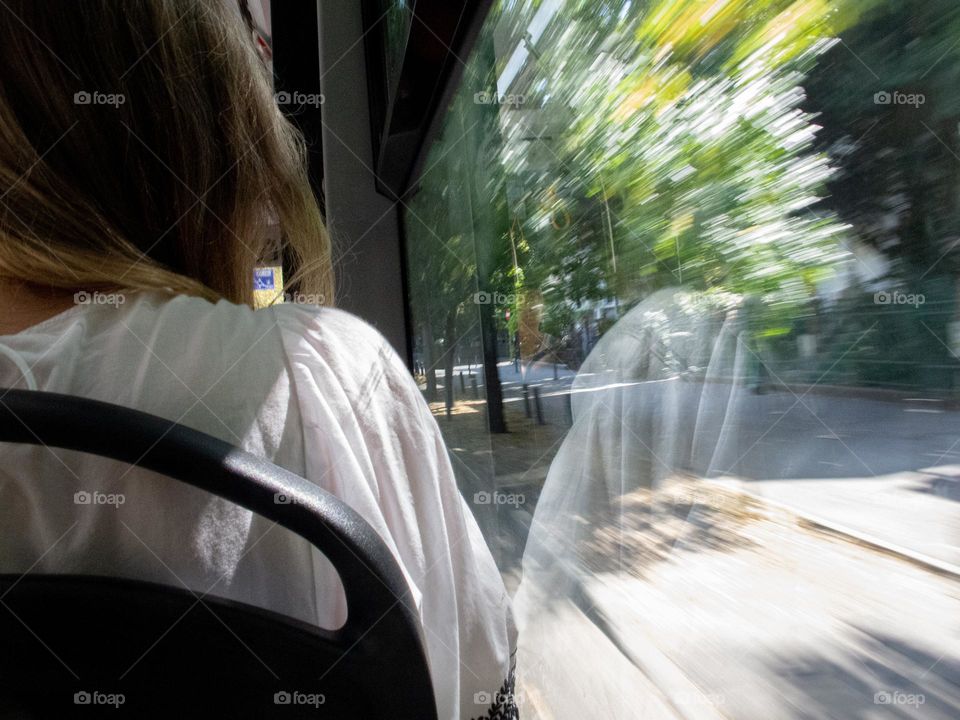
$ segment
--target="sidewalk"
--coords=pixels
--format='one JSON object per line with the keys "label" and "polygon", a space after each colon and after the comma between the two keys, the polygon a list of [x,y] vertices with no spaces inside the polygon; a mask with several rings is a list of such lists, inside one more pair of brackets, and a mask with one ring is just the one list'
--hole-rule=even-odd
{"label": "sidewalk", "polygon": [[[588,571],[581,579],[584,603],[560,599],[542,604],[547,624],[527,636],[521,683],[526,715],[537,720],[576,720],[594,716],[614,720],[720,717],[741,720],[960,718],[960,629],[948,619],[960,616],[960,581],[865,546],[854,538],[809,531],[796,517],[816,518],[869,535],[877,544],[900,545],[947,563],[957,561],[959,466],[950,466],[960,454],[951,450],[957,413],[916,413],[913,407],[844,398],[834,434],[803,415],[781,424],[784,432],[767,438],[753,467],[770,470],[768,462],[797,451],[799,432],[814,432],[795,471],[809,473],[793,479],[695,481],[701,489],[712,487],[761,498],[744,512],[723,502],[648,523],[640,502],[635,520],[645,531],[626,535],[635,544],[619,551],[607,544],[620,534],[602,533],[617,523],[596,520],[597,546],[586,546]],[[474,482],[500,487],[525,486],[526,507],[499,511],[489,528],[502,567],[515,577],[526,533],[509,519],[536,506],[536,492],[567,429],[563,416],[548,416],[546,426],[524,417],[517,375],[505,403],[510,435],[490,437],[485,434],[483,402],[460,398],[449,421],[440,402],[433,406],[467,491]],[[898,462],[905,450],[938,466],[873,476],[835,477],[832,473],[861,466],[859,456],[875,469]],[[883,705],[884,693],[923,697],[923,705]],[[787,399],[759,395],[757,410],[772,412]],[[552,368],[542,368],[541,383],[553,385]],[[611,567],[610,558],[630,558],[629,564]],[[589,678],[604,679],[597,690]],[[765,428],[761,412],[752,417]]]}
{"label": "sidewalk", "polygon": [[[803,527],[794,517],[739,494],[698,495],[693,514],[685,507],[655,510],[656,522],[650,524],[650,492],[638,491],[625,498],[617,519],[623,533],[603,533],[600,522],[594,539],[584,543],[579,581],[587,604],[604,620],[615,643],[686,718],[701,717],[712,709],[718,717],[740,720],[953,719],[960,716],[960,629],[950,620],[960,616],[960,584],[957,579],[928,572],[924,567]],[[607,718],[636,718],[625,704]],[[912,704],[889,703],[887,698],[915,698]],[[676,497],[690,497],[680,484]]]}
{"label": "sidewalk", "polygon": [[960,481],[943,473],[960,471],[956,465],[952,467],[897,473],[881,477],[852,478],[823,480],[770,480],[750,481],[723,479],[721,484],[750,493],[759,498],[772,501],[815,523],[849,536],[854,540],[865,540],[907,557],[952,569],[960,578],[960,496]]}
{"label": "sidewalk", "polygon": [[692,718],[677,712],[662,688],[620,652],[616,646],[581,609],[568,601],[544,600],[543,607],[549,609],[545,622],[523,635],[517,657],[518,675],[518,692],[521,716],[525,720],[632,720],[637,717],[646,720],[720,720],[716,718]]}
{"label": "sidewalk", "polygon": [[[740,540],[729,548],[682,548],[637,577],[629,572],[595,574],[585,579],[588,600],[605,616],[627,651],[643,659],[655,651],[665,662],[643,667],[653,685],[668,689],[676,676],[695,686],[723,717],[738,720],[882,720],[952,720],[960,716],[960,637],[951,619],[960,616],[958,583],[898,560],[767,517],[740,527]],[[886,697],[916,697],[914,704],[892,705]],[[636,717],[626,707],[609,719]],[[688,693],[677,697],[689,703]]]}

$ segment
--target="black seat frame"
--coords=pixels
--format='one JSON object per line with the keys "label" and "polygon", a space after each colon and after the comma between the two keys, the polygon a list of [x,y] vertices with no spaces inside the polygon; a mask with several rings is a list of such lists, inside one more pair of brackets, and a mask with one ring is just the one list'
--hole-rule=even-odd
{"label": "black seat frame", "polygon": [[[178,588],[110,577],[25,573],[0,576],[0,717],[173,717],[210,717],[437,718],[435,704],[420,628],[408,588],[397,562],[378,534],[349,506],[309,481],[203,433],[136,410],[88,399],[43,392],[0,389],[0,442],[34,444],[89,453],[151,470],[227,499],[303,537],[327,557],[338,572],[347,597],[348,619],[338,630],[324,630],[263,609]],[[176,512],[176,508],[157,508],[157,512]]]}

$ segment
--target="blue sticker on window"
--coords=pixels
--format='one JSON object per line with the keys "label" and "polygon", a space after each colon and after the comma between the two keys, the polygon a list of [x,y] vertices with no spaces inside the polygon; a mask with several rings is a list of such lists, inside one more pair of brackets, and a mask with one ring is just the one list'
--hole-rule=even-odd
{"label": "blue sticker on window", "polygon": [[262,268],[254,270],[254,290],[271,290],[275,289],[274,272],[272,268]]}

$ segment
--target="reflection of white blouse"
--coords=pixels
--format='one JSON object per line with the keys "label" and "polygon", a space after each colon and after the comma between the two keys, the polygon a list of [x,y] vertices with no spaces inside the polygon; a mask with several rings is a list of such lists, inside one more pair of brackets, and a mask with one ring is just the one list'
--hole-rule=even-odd
{"label": "reflection of white blouse", "polygon": [[[286,305],[255,311],[228,303],[136,292],[111,298],[103,295],[16,335],[0,338],[0,387],[24,387],[83,396],[136,408],[209,433],[314,481],[352,506],[380,533],[401,565],[418,606],[441,719],[485,716],[488,709],[474,701],[497,693],[508,675],[515,638],[507,594],[478,526],[460,495],[438,428],[408,372],[383,338],[372,328],[342,311]],[[328,561],[298,537],[219,498],[152,474],[74,452],[4,445],[0,467],[0,572],[64,572],[109,574],[176,585],[261,606],[327,627],[340,626],[346,617],[345,597]],[[85,491],[113,504],[77,504],[74,495]]]}

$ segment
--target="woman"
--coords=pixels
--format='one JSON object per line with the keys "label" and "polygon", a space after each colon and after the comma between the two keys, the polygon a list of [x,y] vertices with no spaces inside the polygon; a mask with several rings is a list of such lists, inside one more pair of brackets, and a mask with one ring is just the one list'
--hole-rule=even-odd
{"label": "woman", "polygon": [[[133,407],[210,433],[314,481],[358,510],[389,544],[405,574],[418,607],[441,718],[462,718],[514,711],[476,703],[511,685],[514,636],[507,595],[478,527],[459,494],[438,429],[409,374],[384,340],[370,327],[343,312],[299,303],[252,310],[254,268],[281,255],[297,269],[291,282],[297,298],[326,302],[332,297],[329,243],[305,173],[301,141],[276,108],[265,69],[232,0],[79,0],[50,7],[28,0],[5,0],[0,6],[4,30],[0,61],[0,385],[74,394]],[[143,472],[74,453],[6,446],[0,475],[0,572],[102,573],[177,585],[269,608],[329,628],[345,619],[345,600],[333,569],[302,540],[223,500]],[[268,241],[267,217],[279,224],[282,246]]]}

